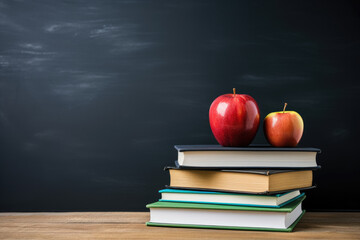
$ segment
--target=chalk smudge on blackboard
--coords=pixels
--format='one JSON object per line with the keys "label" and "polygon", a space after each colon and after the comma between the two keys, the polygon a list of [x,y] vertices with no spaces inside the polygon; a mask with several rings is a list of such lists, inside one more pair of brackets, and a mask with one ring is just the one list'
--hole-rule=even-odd
{"label": "chalk smudge on blackboard", "polygon": [[280,85],[288,83],[303,83],[312,80],[307,77],[299,76],[265,76],[249,74],[247,74],[245,75],[240,76],[238,83],[242,85],[256,87],[263,87],[271,85]]}

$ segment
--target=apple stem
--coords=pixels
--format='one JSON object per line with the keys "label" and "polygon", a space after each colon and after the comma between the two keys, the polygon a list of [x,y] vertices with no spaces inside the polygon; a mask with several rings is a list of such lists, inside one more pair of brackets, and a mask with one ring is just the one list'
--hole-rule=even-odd
{"label": "apple stem", "polygon": [[235,97],[236,90],[237,89],[233,88],[233,96]]}
{"label": "apple stem", "polygon": [[287,103],[284,104],[283,112],[283,114],[286,108],[287,104]]}

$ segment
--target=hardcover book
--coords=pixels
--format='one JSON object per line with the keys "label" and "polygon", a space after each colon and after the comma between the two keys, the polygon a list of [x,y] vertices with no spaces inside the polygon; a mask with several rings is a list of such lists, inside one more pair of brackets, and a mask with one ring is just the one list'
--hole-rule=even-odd
{"label": "hardcover book", "polygon": [[175,148],[178,152],[178,158],[177,163],[180,168],[192,167],[205,168],[237,169],[242,168],[253,169],[251,168],[272,169],[315,169],[319,167],[316,160],[317,154],[321,152],[320,149],[314,148],[277,148],[263,145],[244,147],[223,147],[219,145],[175,145]]}
{"label": "hardcover book", "polygon": [[212,170],[190,170],[167,167],[166,169],[169,170],[170,176],[170,184],[168,188],[184,189],[191,190],[200,190],[226,192],[246,193],[257,194],[272,194],[286,192],[294,190],[313,188],[312,182],[313,180],[313,172],[310,170],[302,171],[280,170],[246,170],[222,170],[218,171]]}
{"label": "hardcover book", "polygon": [[259,207],[273,207],[278,208],[283,206],[303,196],[304,194],[297,190],[281,194],[267,195],[241,194],[231,193],[217,192],[197,191],[174,189],[164,189],[159,191],[162,197],[158,201],[176,202],[199,203],[213,204],[230,205],[250,206]]}
{"label": "hardcover book", "polygon": [[304,213],[301,204],[305,197],[302,197],[280,208],[253,207],[241,206],[218,205],[212,204],[181,203],[169,202],[158,202],[146,205],[150,210],[150,221],[146,223],[149,226],[185,227],[198,228],[205,228],[249,230],[282,231],[292,231],[293,229]]}

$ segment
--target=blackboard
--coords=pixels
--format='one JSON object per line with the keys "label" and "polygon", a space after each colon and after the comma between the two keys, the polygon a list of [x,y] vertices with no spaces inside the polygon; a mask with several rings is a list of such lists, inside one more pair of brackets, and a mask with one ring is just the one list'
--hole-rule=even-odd
{"label": "blackboard", "polygon": [[[145,205],[160,198],[157,192],[170,182],[163,166],[172,165],[177,156],[174,144],[216,144],[209,127],[208,112],[211,102],[219,95],[232,92],[235,87],[238,93],[246,93],[254,97],[259,106],[262,120],[269,112],[281,110],[285,101],[289,104],[287,109],[299,112],[305,121],[305,131],[300,146],[321,148],[322,153],[317,160],[323,168],[315,173],[315,182],[319,188],[310,191],[304,204],[306,210],[359,210],[359,197],[355,196],[359,185],[359,155],[358,151],[360,86],[359,82],[360,32],[359,1],[220,1],[183,0],[179,1],[67,1],[0,1],[0,211],[145,211]],[[259,144],[266,143],[261,126],[253,143]]]}

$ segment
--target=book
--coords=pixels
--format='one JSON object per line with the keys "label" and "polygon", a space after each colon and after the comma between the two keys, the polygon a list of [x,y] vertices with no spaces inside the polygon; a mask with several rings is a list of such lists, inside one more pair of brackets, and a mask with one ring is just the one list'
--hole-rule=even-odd
{"label": "book", "polygon": [[200,228],[236,229],[245,230],[289,231],[292,231],[296,224],[305,213],[302,209],[302,201],[306,198],[304,196],[280,208],[276,208],[237,206],[208,204],[188,203],[164,202],[158,202],[146,205],[150,210],[150,221],[146,223],[149,226],[187,227]]}
{"label": "book", "polygon": [[223,169],[227,168],[232,169],[246,168],[277,169],[312,169],[319,168],[316,159],[317,154],[321,152],[320,149],[314,148],[278,148],[262,145],[258,146],[240,147],[224,147],[220,145],[175,145],[175,148],[178,152],[178,158],[177,162],[180,167],[194,167],[219,168]]}
{"label": "book", "polygon": [[217,171],[213,170],[196,170],[180,169],[169,167],[168,168],[170,175],[170,184],[169,188],[173,188],[195,190],[201,190],[225,192],[252,193],[253,194],[272,194],[307,188],[312,188],[313,172],[310,170],[301,171],[283,170],[221,170]]}
{"label": "book", "polygon": [[278,208],[283,206],[305,195],[298,190],[285,193],[281,194],[269,195],[240,194],[219,192],[196,191],[173,189],[164,189],[159,191],[161,194],[161,199],[158,201],[177,202],[200,203],[212,204],[231,205],[251,206],[260,207],[273,207]]}

